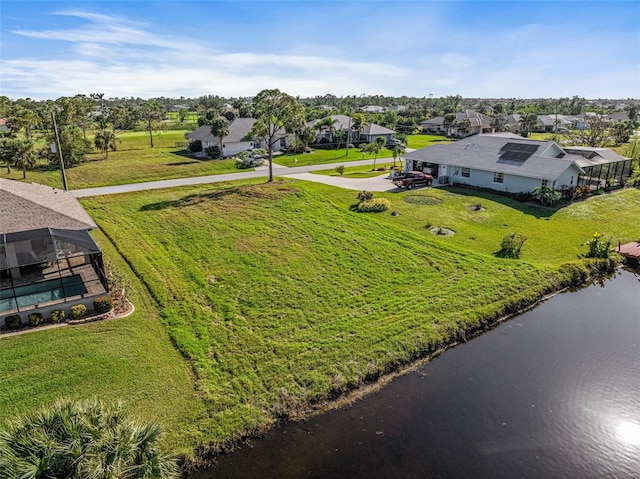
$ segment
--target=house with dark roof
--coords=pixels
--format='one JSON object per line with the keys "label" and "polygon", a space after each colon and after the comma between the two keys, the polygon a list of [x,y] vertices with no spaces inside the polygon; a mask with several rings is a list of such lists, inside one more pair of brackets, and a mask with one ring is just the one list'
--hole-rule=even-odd
{"label": "house with dark roof", "polygon": [[562,148],[553,141],[530,140],[508,133],[475,135],[446,145],[434,145],[404,155],[406,169],[423,171],[436,177],[440,183],[455,183],[513,193],[533,191],[537,187],[549,187],[560,190],[578,186],[601,187],[607,185],[623,183],[630,175],[631,160],[620,156],[610,150],[579,147]]}
{"label": "house with dark roof", "polygon": [[24,323],[29,313],[40,312],[45,318],[54,310],[64,310],[69,317],[70,308],[77,304],[83,304],[89,309],[93,308],[93,299],[108,294],[108,284],[104,270],[101,250],[88,232],[97,226],[70,192],[33,183],[29,184],[7,179],[0,179],[0,327],[4,327],[5,317],[18,313]]}
{"label": "house with dark roof", "polygon": [[[223,138],[223,156],[230,156],[243,151],[264,147],[258,139],[253,139],[248,136],[250,132],[257,120],[253,118],[236,118],[229,126],[229,134]],[[202,143],[203,150],[211,146],[220,146],[219,138],[214,136],[211,132],[211,125],[203,125],[194,131],[185,134],[185,138],[191,141],[200,140]],[[273,151],[278,151],[281,149],[287,148],[290,143],[288,134],[284,131],[273,147]]]}

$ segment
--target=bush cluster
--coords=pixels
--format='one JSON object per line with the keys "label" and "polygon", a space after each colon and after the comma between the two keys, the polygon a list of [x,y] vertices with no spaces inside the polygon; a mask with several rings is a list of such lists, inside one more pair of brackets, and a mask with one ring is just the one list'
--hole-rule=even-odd
{"label": "bush cluster", "polygon": [[19,329],[22,327],[22,323],[21,316],[18,314],[14,314],[5,317],[5,328],[9,330],[14,330]]}
{"label": "bush cluster", "polygon": [[101,314],[106,313],[112,310],[114,306],[112,298],[109,295],[104,297],[96,298],[93,302],[93,306],[96,313]]}
{"label": "bush cluster", "polygon": [[51,317],[51,322],[55,324],[59,323],[63,321],[65,317],[65,311],[63,310],[54,310],[51,312],[50,319]]}
{"label": "bush cluster", "polygon": [[37,312],[36,313],[32,313],[28,314],[28,324],[33,327],[37,326],[43,323],[44,319],[41,313]]}
{"label": "bush cluster", "polygon": [[85,316],[87,310],[86,306],[82,304],[79,304],[72,307],[71,308],[71,318],[75,320],[76,319],[80,319]]}
{"label": "bush cluster", "polygon": [[382,198],[369,199],[371,200],[361,201],[356,207],[356,211],[361,212],[380,212],[385,211],[390,208],[391,204],[390,204],[389,200]]}
{"label": "bush cluster", "polygon": [[202,142],[199,140],[193,140],[189,142],[188,146],[188,150],[193,153],[200,152],[203,150]]}

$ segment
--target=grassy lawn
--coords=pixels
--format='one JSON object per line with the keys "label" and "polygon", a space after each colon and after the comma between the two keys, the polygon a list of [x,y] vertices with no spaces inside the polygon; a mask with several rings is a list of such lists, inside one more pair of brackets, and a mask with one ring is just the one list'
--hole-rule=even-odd
{"label": "grassy lawn", "polygon": [[[89,155],[86,163],[66,170],[68,184],[70,189],[115,185],[196,176],[200,176],[238,172],[234,160],[201,160],[190,157],[183,149],[175,147],[176,142],[184,141],[184,131],[167,131],[154,134],[154,148],[150,148],[148,132],[127,132],[119,135],[118,151],[110,152],[106,160],[102,154],[96,153]],[[52,170],[46,165],[40,165],[35,170],[27,172],[27,180],[59,188],[63,187],[59,170]],[[0,178],[22,179],[22,171],[15,169],[8,175],[6,168],[0,170]]]}
{"label": "grassy lawn", "polygon": [[[497,316],[544,293],[557,281],[555,272],[561,263],[576,259],[595,230],[623,241],[636,239],[640,233],[634,213],[640,208],[640,190],[628,190],[580,202],[560,210],[518,204],[490,195],[474,196],[462,189],[431,188],[408,192],[382,194],[401,215],[353,213],[348,207],[355,202],[355,192],[307,182],[280,181],[270,184],[253,181],[117,195],[82,200],[91,215],[115,245],[153,297],[159,313],[149,304],[133,318],[3,340],[0,352],[0,410],[14,410],[46,402],[61,394],[83,396],[107,390],[107,397],[129,397],[143,415],[154,415],[166,422],[177,450],[184,451],[198,444],[220,444],[269,426],[279,415],[294,415],[306,406],[335,396],[455,339],[460,329],[478,326],[484,318]],[[515,230],[527,236],[521,261],[496,258],[493,254],[505,233]],[[183,362],[170,347],[164,331],[192,368],[193,382],[188,384]],[[449,237],[432,235],[426,225],[452,228],[457,234]],[[469,207],[480,202],[485,209],[473,212]]]}
{"label": "grassy lawn", "polygon": [[[312,174],[316,174],[328,176],[341,176],[347,178],[368,178],[378,176],[385,173],[377,170],[377,168],[383,167],[387,169],[392,168],[393,164],[384,162],[382,163],[376,164],[376,171],[372,171],[372,165],[345,167],[344,173],[341,175],[335,171],[335,168],[325,170],[313,171]],[[396,161],[396,166],[400,166],[400,162]]]}
{"label": "grassy lawn", "polygon": [[[327,150],[319,149],[315,150],[310,153],[298,154],[290,154],[286,153],[274,157],[274,162],[287,167],[312,165],[328,163],[339,163],[369,159],[373,160],[376,156],[372,154],[362,154],[358,148],[350,148],[348,154],[346,148],[334,150]],[[378,154],[378,159],[387,158],[392,157],[391,151],[385,148]],[[299,160],[296,165],[295,159]]]}
{"label": "grassy lawn", "polygon": [[407,148],[418,149],[433,145],[443,143],[441,144],[451,143],[452,140],[442,135],[422,134],[407,135]]}
{"label": "grassy lawn", "polygon": [[189,444],[201,442],[202,436],[197,423],[206,413],[203,403],[197,396],[190,367],[172,345],[168,336],[158,319],[159,314],[146,290],[129,269],[106,238],[98,232],[95,236],[105,252],[130,281],[129,293],[136,307],[135,313],[127,318],[36,332],[8,338],[0,338],[0,423],[16,413],[44,406],[61,397],[86,398],[96,395],[107,400],[123,400],[136,415],[149,420],[161,420],[167,432],[165,440],[173,450],[187,454],[191,452]]}

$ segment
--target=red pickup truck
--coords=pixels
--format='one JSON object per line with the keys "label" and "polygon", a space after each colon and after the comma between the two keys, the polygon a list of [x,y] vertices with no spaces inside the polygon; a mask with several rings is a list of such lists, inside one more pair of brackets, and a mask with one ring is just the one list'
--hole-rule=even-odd
{"label": "red pickup truck", "polygon": [[433,183],[433,178],[432,176],[419,171],[410,171],[400,176],[393,180],[394,185],[400,188],[404,187],[409,190],[416,186],[422,186],[424,185],[429,186]]}

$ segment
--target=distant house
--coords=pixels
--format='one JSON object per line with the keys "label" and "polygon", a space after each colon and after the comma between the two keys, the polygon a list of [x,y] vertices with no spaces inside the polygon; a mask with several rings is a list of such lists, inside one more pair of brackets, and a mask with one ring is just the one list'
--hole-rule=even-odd
{"label": "distant house", "polygon": [[[329,128],[325,126],[323,127],[320,126],[325,118],[320,118],[307,122],[306,125],[317,130],[317,142],[328,142],[332,140]],[[353,124],[353,120],[348,115],[331,115],[330,117],[334,122],[333,127],[334,131],[342,131],[347,133]]]}
{"label": "distant house", "polygon": [[[252,139],[248,137],[249,133],[253,127],[257,120],[253,118],[236,118],[229,126],[229,134],[223,138],[223,155],[230,156],[243,151],[264,147],[259,139]],[[193,131],[184,135],[190,141],[200,140],[202,143],[203,150],[211,146],[220,146],[220,140],[212,134],[210,125],[204,125]],[[275,151],[287,148],[290,142],[287,133],[283,132],[272,149]]]}
{"label": "distant house", "polygon": [[368,123],[365,128],[360,135],[360,140],[363,140],[367,142],[373,142],[379,137],[385,138],[385,142],[388,143],[396,132],[395,131],[374,123]]}
{"label": "distant house", "polygon": [[424,171],[439,179],[439,183],[457,183],[507,192],[530,192],[537,187],[547,187],[562,189],[579,186],[600,187],[606,184],[619,184],[629,178],[631,161],[616,154],[612,150],[578,147],[562,148],[553,141],[530,140],[510,133],[476,135],[445,145],[434,145],[404,155],[406,170],[415,170]]}
{"label": "distant house", "polygon": [[0,132],[7,132],[9,131],[8,120],[5,118],[0,118]]}
{"label": "distant house", "polygon": [[368,105],[360,107],[360,111],[367,113],[382,113],[386,111],[386,108],[382,106],[376,105]]}
{"label": "distant house", "polygon": [[19,314],[24,323],[28,313],[39,312],[46,318],[52,310],[64,310],[68,316],[72,305],[83,304],[89,309],[93,308],[93,300],[108,293],[108,285],[104,270],[101,251],[89,233],[96,225],[75,198],[69,192],[33,183],[29,184],[0,178],[0,327],[4,326],[6,315]]}
{"label": "distant house", "polygon": [[[395,135],[395,131],[374,123],[367,123],[363,131],[359,132],[351,131],[350,138],[352,142],[372,142],[378,137],[383,136],[387,142]],[[332,120],[334,120],[334,130],[348,133],[353,127],[353,119],[346,115],[331,115]],[[317,138],[317,142],[326,142],[331,141],[331,135],[329,130],[326,126],[320,127],[324,119],[316,119],[307,123],[307,127],[312,127],[318,131]]]}
{"label": "distant house", "polygon": [[455,120],[451,125],[447,124],[444,116],[435,117],[421,122],[422,128],[424,133],[439,134],[463,138],[464,137],[481,133],[494,133],[493,118],[473,110],[468,109],[463,112],[459,112],[455,114]]}

